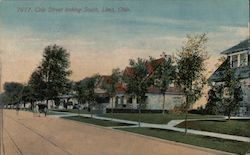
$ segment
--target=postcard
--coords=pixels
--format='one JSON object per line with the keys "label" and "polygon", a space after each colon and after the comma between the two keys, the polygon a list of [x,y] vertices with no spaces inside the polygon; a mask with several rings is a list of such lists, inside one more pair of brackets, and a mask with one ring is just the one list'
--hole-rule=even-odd
{"label": "postcard", "polygon": [[0,0],[0,155],[62,155],[66,154],[75,155],[136,155],[225,154],[250,154],[250,46],[249,39],[250,35],[249,0],[86,0]]}

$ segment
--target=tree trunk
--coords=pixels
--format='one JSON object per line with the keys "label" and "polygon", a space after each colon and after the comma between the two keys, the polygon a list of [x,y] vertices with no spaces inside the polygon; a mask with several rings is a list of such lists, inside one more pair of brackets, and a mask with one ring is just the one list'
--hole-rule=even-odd
{"label": "tree trunk", "polygon": [[138,117],[138,125],[140,128],[141,124],[141,100],[140,97],[138,101],[139,101],[138,114],[139,112]]}
{"label": "tree trunk", "polygon": [[23,102],[24,108],[25,110],[26,108],[26,102],[25,101]]}
{"label": "tree trunk", "polygon": [[92,104],[94,103],[90,104],[90,106],[91,118],[93,118],[93,105]]}
{"label": "tree trunk", "polygon": [[48,99],[46,99],[46,104],[48,108]]}
{"label": "tree trunk", "polygon": [[228,119],[230,122],[231,117],[231,113],[229,109],[228,115]]}
{"label": "tree trunk", "polygon": [[187,124],[188,112],[188,107],[189,101],[188,94],[186,98],[185,112],[185,135],[187,135],[187,126],[188,128]]}
{"label": "tree trunk", "polygon": [[113,97],[112,95],[111,102],[111,107],[112,119],[111,117],[112,121],[114,117],[114,110],[113,112],[114,108],[113,101]]}
{"label": "tree trunk", "polygon": [[163,94],[163,104],[162,113],[164,116],[165,112],[165,91]]}

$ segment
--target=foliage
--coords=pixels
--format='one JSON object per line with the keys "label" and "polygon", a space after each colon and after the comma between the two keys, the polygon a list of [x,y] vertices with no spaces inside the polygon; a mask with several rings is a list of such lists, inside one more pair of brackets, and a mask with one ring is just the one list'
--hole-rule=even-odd
{"label": "foliage", "polygon": [[155,63],[154,59],[151,59],[152,64],[154,69],[155,69],[154,72],[151,77],[152,78],[154,82],[154,86],[158,87],[160,89],[161,93],[163,96],[163,108],[162,106],[163,113],[164,115],[165,107],[164,109],[165,101],[165,95],[166,91],[169,87],[170,84],[172,84],[175,78],[176,71],[176,67],[173,64],[173,60],[168,56],[164,53],[163,53],[161,57],[163,58],[163,62],[159,64],[157,63]]}
{"label": "foliage", "polygon": [[223,92],[222,99],[222,103],[224,111],[224,115],[225,113],[229,118],[230,120],[231,115],[238,110],[240,105],[240,100],[241,102],[243,98],[243,94],[240,81],[239,80],[235,75],[235,69],[230,67],[229,61],[227,65],[225,65],[223,75],[223,84],[221,85]]}
{"label": "foliage", "polygon": [[221,98],[222,90],[220,86],[211,86],[211,88],[208,92],[208,100],[205,108],[205,112],[208,114],[213,114],[211,115],[219,114],[220,110]]}
{"label": "foliage", "polygon": [[108,78],[108,81],[103,82],[101,87],[105,89],[112,97],[115,96],[116,90],[116,84],[121,81],[121,72],[119,68],[114,69],[112,70],[112,74],[111,75],[109,80]]}
{"label": "foliage", "polygon": [[64,94],[69,91],[70,85],[69,86],[70,80],[69,82],[68,76],[72,73],[69,69],[69,53],[62,47],[55,45],[51,46],[48,46],[44,49],[42,62],[41,63],[39,67],[32,73],[29,83],[34,90],[37,98],[41,100],[44,99],[49,100],[53,100],[57,98],[60,95]]}
{"label": "foliage", "polygon": [[107,79],[109,80],[103,82],[101,87],[105,89],[108,93],[111,98],[111,103],[112,115],[113,113],[113,107],[114,109],[113,105],[114,107],[113,98],[115,97],[116,93],[116,84],[119,82],[121,82],[121,78],[122,78],[120,69],[118,68],[112,70],[112,75],[111,73],[110,79]]}
{"label": "foliage", "polygon": [[188,36],[184,46],[178,52],[176,60],[177,64],[177,73],[176,82],[182,90],[186,96],[186,101],[185,105],[186,113],[190,106],[192,104],[201,97],[202,93],[202,90],[205,84],[206,79],[205,81],[204,71],[206,70],[205,61],[208,58],[206,48],[206,43],[208,39],[207,40],[206,34],[201,34],[203,35]]}
{"label": "foliage", "polygon": [[140,115],[142,106],[146,107],[145,102],[146,97],[145,95],[147,91],[147,89],[150,84],[148,79],[149,75],[146,66],[147,61],[146,60],[141,58],[137,58],[137,60],[130,60],[130,66],[132,70],[132,74],[128,75],[125,75],[124,79],[126,83],[127,89],[127,93],[133,95],[134,97],[135,95],[138,100],[138,109],[139,113],[138,117],[138,123],[140,127]]}
{"label": "foliage", "polygon": [[16,82],[7,82],[5,83],[4,84],[4,96],[3,94],[4,99],[3,99],[6,104],[12,105],[19,104],[21,102],[23,90],[24,89],[24,85],[20,83]]}
{"label": "foliage", "polygon": [[77,94],[78,100],[81,103],[87,102],[91,111],[91,117],[92,115],[92,108],[94,107],[96,100],[95,88],[98,80],[99,80],[100,76],[97,74],[90,77],[88,77],[76,83],[75,88]]}
{"label": "foliage", "polygon": [[82,104],[86,102],[86,99],[84,91],[86,89],[84,80],[80,80],[82,81],[79,81],[74,84],[74,88],[73,88],[76,93],[76,97],[77,97],[79,105],[80,104]]}
{"label": "foliage", "polygon": [[41,70],[39,67],[31,74],[31,76],[29,80],[28,84],[31,88],[33,91],[34,96],[36,100],[44,100],[46,95],[45,93],[46,89],[46,84],[44,80],[43,82]]}
{"label": "foliage", "polygon": [[33,109],[34,104],[33,106],[33,104],[36,100],[36,98],[33,90],[31,86],[29,85],[24,85],[23,92],[22,91],[22,96],[21,100],[23,101],[24,106],[24,108],[26,103],[31,103],[31,108]]}
{"label": "foliage", "polygon": [[145,94],[149,85],[148,80],[148,74],[147,69],[145,65],[147,62],[145,59],[139,58],[136,60],[130,60],[130,66],[133,70],[133,75],[123,77],[126,82],[127,86],[127,93],[130,94],[135,95],[139,100],[139,108],[141,103],[142,105],[145,98]]}

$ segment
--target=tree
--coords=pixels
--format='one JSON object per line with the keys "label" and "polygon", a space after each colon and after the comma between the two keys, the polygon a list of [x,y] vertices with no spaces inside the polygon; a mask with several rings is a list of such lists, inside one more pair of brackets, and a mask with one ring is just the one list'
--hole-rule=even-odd
{"label": "tree", "polygon": [[229,120],[230,120],[232,113],[237,111],[239,109],[240,103],[243,99],[243,94],[240,81],[239,80],[236,76],[235,78],[235,69],[230,67],[230,65],[229,60],[226,66],[225,64],[223,75],[223,84],[221,85],[222,87],[223,92],[222,103],[224,111],[224,115],[225,113],[227,115]]}
{"label": "tree", "polygon": [[164,61],[160,64],[154,63],[154,62],[152,59],[151,62],[152,62],[155,69],[154,72],[153,76],[150,78],[153,78],[154,82],[154,85],[159,88],[161,93],[163,97],[163,101],[162,106],[163,104],[162,110],[162,114],[166,113],[165,112],[165,95],[166,91],[169,87],[169,86],[173,81],[175,78],[175,71],[176,69],[174,65],[173,64],[173,60],[164,53],[160,56],[162,57]]}
{"label": "tree", "polygon": [[111,98],[111,108],[112,118],[115,116],[113,116],[114,114],[113,110],[114,108],[113,98],[116,96],[116,84],[120,81],[121,77],[121,72],[119,68],[115,68],[117,69],[113,69],[112,72],[112,73],[109,80],[104,82],[103,83],[102,87],[106,90]]}
{"label": "tree", "polygon": [[93,117],[93,107],[95,106],[96,98],[97,97],[95,93],[96,84],[100,76],[97,74],[90,77],[88,77],[78,82],[77,81],[77,86],[75,87],[76,93],[77,91],[78,101],[82,102],[80,103],[87,102],[91,113],[91,117]]}
{"label": "tree", "polygon": [[177,61],[177,73],[176,82],[182,90],[186,96],[185,109],[186,116],[185,119],[185,135],[187,132],[187,114],[191,104],[201,97],[202,93],[202,90],[205,84],[206,79],[205,81],[204,71],[206,70],[205,65],[205,59],[206,61],[208,57],[207,55],[206,46],[205,46],[208,39],[207,40],[206,34],[201,34],[203,35],[197,35],[193,36],[187,35],[187,40],[182,48],[178,51],[177,56],[176,63]]}
{"label": "tree", "polygon": [[85,83],[86,81],[86,88],[85,92],[86,100],[88,103],[90,107],[91,113],[91,117],[93,117],[93,107],[95,106],[97,95],[96,97],[95,90],[97,81],[100,76],[96,74],[96,75],[91,76],[90,78],[86,78],[85,81],[86,79]]}
{"label": "tree", "polygon": [[211,88],[208,92],[208,98],[207,103],[205,109],[206,114],[214,115],[219,113],[219,105],[221,102],[221,87],[219,86],[211,86]]}
{"label": "tree", "polygon": [[26,106],[25,107],[26,103],[31,103],[31,109],[32,111],[34,107],[34,103],[36,100],[34,92],[31,86],[29,85],[25,85],[23,89],[21,101],[22,100],[25,108]]}
{"label": "tree", "polygon": [[139,58],[136,60],[132,60],[131,58],[130,63],[131,71],[129,71],[133,74],[128,73],[130,74],[125,75],[124,79],[126,83],[127,87],[127,93],[132,95],[136,97],[138,100],[138,109],[139,115],[138,124],[140,127],[140,118],[142,105],[145,105],[145,95],[147,91],[148,85],[149,87],[148,76],[149,78],[148,74],[147,69],[145,65],[148,62],[144,59]]}
{"label": "tree", "polygon": [[29,78],[28,85],[29,85],[33,92],[34,97],[36,101],[41,101],[45,99],[46,93],[45,95],[46,88],[46,84],[42,77],[41,69],[39,66],[31,75],[30,80]]}
{"label": "tree", "polygon": [[86,89],[85,85],[84,80],[79,80],[81,81],[77,81],[74,85],[74,88],[73,88],[76,93],[76,96],[79,104],[82,104],[86,102],[86,98],[85,95],[84,90],[86,90]]}
{"label": "tree", "polygon": [[4,83],[4,100],[6,104],[11,105],[15,105],[19,106],[20,103],[22,98],[23,88],[24,90],[24,85],[20,83],[16,82],[8,82]]}
{"label": "tree", "polygon": [[48,104],[48,100],[55,100],[57,99],[59,95],[65,94],[68,90],[70,81],[69,81],[68,77],[71,73],[71,70],[69,70],[69,64],[70,66],[69,57],[70,56],[66,49],[62,47],[55,45],[51,46],[48,46],[44,49],[42,62],[41,63],[39,67],[33,73],[31,77],[30,82],[35,89],[37,90],[36,92],[38,96],[45,99],[47,104]]}

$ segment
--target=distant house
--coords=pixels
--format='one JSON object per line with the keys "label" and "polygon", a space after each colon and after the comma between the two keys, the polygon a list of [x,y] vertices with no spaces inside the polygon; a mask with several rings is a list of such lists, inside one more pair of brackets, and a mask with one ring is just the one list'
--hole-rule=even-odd
{"label": "distant house", "polygon": [[235,69],[235,77],[239,79],[242,84],[243,96],[243,101],[241,101],[240,106],[239,115],[250,115],[250,39],[246,39],[238,44],[220,53],[227,56],[227,60],[221,64],[221,66],[213,73],[209,79],[209,80],[214,82],[215,84],[219,84],[224,81],[223,80],[222,73],[223,73],[223,69],[225,65],[230,65],[230,67]]}
{"label": "distant house", "polygon": [[[165,95],[165,104],[163,107],[163,95],[161,94],[159,89],[153,86],[151,86],[147,89],[145,105],[144,109],[151,110],[162,110],[164,106],[164,110],[171,110],[175,108],[176,107],[180,107],[185,101],[185,96],[176,86],[172,85],[166,90]],[[126,83],[125,83],[119,82],[121,83],[116,84],[116,95],[113,99],[114,104],[113,105],[114,108],[119,109],[137,109],[138,105],[138,101],[136,97],[130,94],[126,94]],[[165,62],[164,58],[162,58],[154,60],[154,62],[146,63],[145,66],[149,75],[152,75],[155,69],[152,64],[160,65],[164,60]],[[134,72],[134,69],[130,67],[126,67],[124,71],[123,76],[133,76]],[[103,77],[101,78],[103,78],[102,82],[108,82],[109,80],[107,76]],[[111,103],[111,99],[110,97],[110,101],[106,108],[110,108],[112,107]]]}

